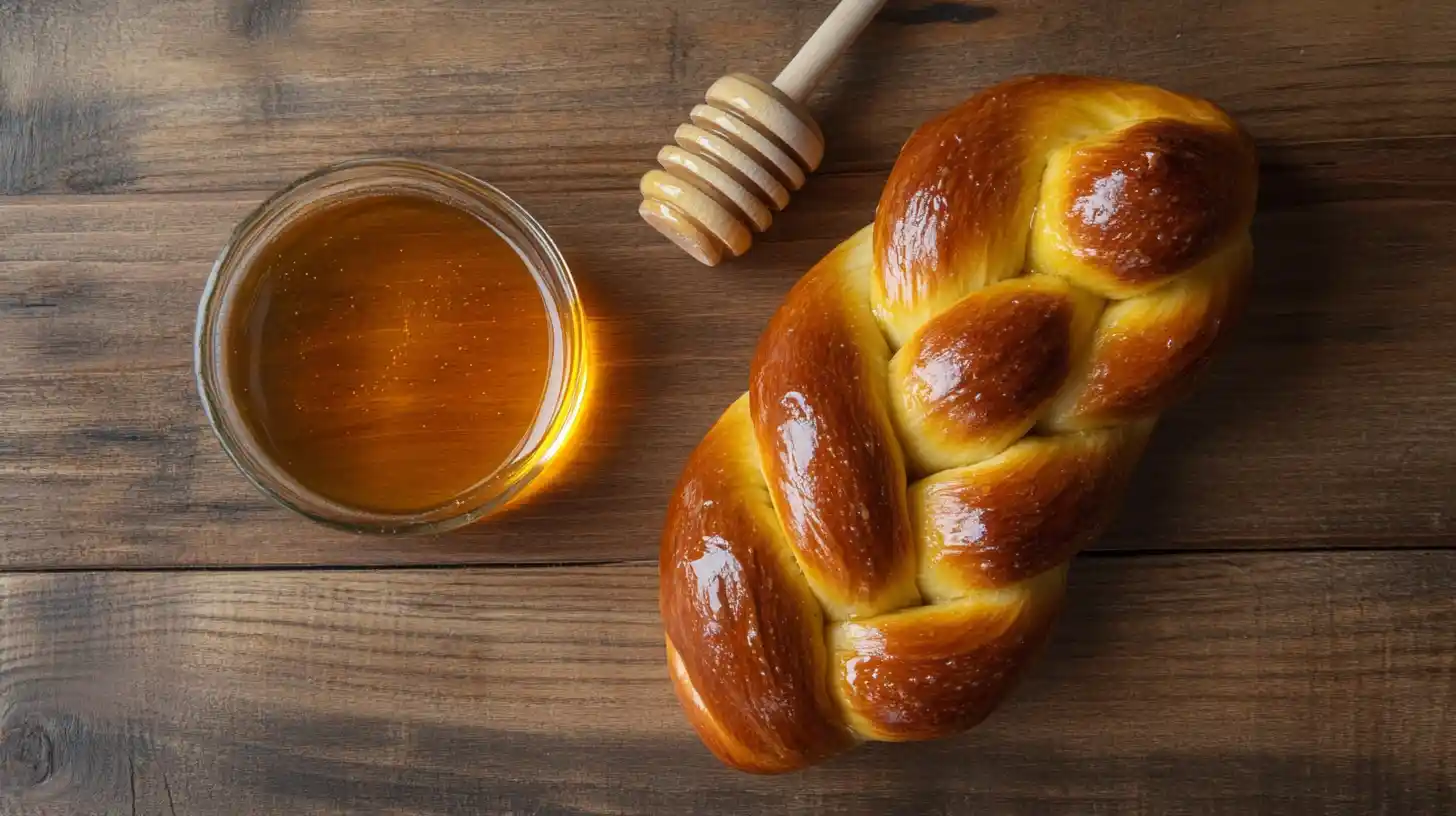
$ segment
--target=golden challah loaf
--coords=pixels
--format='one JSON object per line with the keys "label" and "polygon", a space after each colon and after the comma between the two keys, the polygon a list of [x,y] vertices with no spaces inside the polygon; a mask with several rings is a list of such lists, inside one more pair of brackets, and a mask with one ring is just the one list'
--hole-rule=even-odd
{"label": "golden challah loaf", "polygon": [[1088,77],[1036,75],[995,86],[918,129],[907,141],[883,191],[874,222],[833,250],[797,284],[764,332],[751,367],[750,390],[728,409],[691,456],[671,503],[661,549],[660,596],[670,674],[690,721],[706,744],[725,762],[751,772],[781,772],[805,767],[865,740],[920,741],[976,726],[999,703],[1043,643],[1061,603],[1068,561],[1109,523],[1158,413],[1181,395],[1239,311],[1251,268],[1250,225],[1256,198],[1257,165],[1253,142],[1229,116],[1208,102],[1145,86]]}

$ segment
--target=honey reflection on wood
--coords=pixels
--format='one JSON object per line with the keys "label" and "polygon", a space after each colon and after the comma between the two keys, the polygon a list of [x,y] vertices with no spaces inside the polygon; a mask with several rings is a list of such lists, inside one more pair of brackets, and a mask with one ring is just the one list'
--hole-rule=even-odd
{"label": "honey reflection on wood", "polygon": [[439,506],[462,494],[511,458],[534,421],[550,373],[551,337],[545,306],[535,279],[509,244],[483,221],[443,203],[416,196],[371,196],[335,205],[299,221],[262,252],[229,330],[229,364],[240,410],[267,452],[306,487],[344,505],[377,512],[412,512]]}
{"label": "honey reflection on wood", "polygon": [[[613,316],[594,284],[598,277],[589,267],[583,276],[579,268],[572,268],[584,315],[585,349],[581,380],[581,395],[552,448],[542,456],[543,468],[523,489],[492,514],[492,529],[522,507],[542,502],[548,495],[564,495],[589,483],[601,470],[610,455],[632,454],[621,449],[619,436],[628,420],[625,412],[641,407],[624,398],[614,399],[626,387],[627,369],[620,363],[630,358],[628,345],[620,331],[614,334],[604,327]],[[468,536],[482,526],[475,525],[462,531]]]}

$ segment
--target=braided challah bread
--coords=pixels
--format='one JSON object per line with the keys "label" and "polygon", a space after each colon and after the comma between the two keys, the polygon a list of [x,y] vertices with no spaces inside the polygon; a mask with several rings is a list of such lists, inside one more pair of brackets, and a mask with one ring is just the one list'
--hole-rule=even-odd
{"label": "braided challah bread", "polygon": [[1063,598],[1068,561],[1107,526],[1159,413],[1184,392],[1239,311],[1251,268],[1250,227],[1258,167],[1252,140],[1214,104],[1151,87],[1089,77],[1036,75],[995,86],[918,129],[905,144],[883,191],[874,221],[831,252],[795,286],[764,332],[752,364],[749,391],[728,409],[691,456],[671,503],[661,549],[661,601],[670,674],[689,719],[705,743],[727,764],[754,772],[783,772],[808,766],[864,740],[906,741],[940,737],[973,727],[991,713],[1044,642]]}

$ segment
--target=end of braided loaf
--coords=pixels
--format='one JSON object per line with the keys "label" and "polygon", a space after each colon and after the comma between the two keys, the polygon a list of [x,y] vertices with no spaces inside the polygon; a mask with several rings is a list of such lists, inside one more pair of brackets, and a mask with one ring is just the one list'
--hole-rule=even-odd
{"label": "end of braided loaf", "polygon": [[661,546],[660,599],[671,676],[690,722],[723,762],[755,773],[801,769],[867,740],[907,741],[940,737],[969,729],[991,713],[1042,647],[1062,602],[1068,562],[1109,524],[1159,413],[1186,393],[1241,308],[1253,257],[1249,237],[1258,171],[1252,142],[1230,117],[1209,103],[1146,86],[1086,77],[1046,76],[1017,79],[989,89],[914,132],[887,183],[874,220],[815,265],[795,287],[765,330],[751,368],[749,391],[722,416],[690,458],[672,500]]}

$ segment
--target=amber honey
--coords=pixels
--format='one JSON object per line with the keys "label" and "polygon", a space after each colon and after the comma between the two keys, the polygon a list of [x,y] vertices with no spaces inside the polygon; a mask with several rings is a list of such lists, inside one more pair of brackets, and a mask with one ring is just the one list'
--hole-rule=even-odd
{"label": "amber honey", "polygon": [[288,506],[317,519],[360,530],[442,529],[468,522],[513,495],[561,448],[584,393],[584,330],[566,265],[537,223],[492,187],[444,168],[399,159],[347,164],[302,181],[249,217],[221,257],[203,299],[198,332],[199,380],[208,414],[228,453],[258,486]]}
{"label": "amber honey", "polygon": [[387,513],[417,512],[451,501],[506,462],[526,437],[542,401],[552,354],[546,308],[535,280],[517,252],[486,223],[448,204],[415,195],[369,196],[334,205],[291,226],[255,259],[251,290],[230,328],[230,358],[237,405],[270,456],[308,488],[340,504]]}

